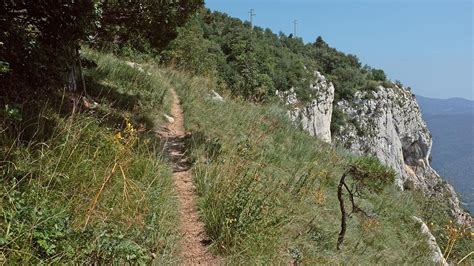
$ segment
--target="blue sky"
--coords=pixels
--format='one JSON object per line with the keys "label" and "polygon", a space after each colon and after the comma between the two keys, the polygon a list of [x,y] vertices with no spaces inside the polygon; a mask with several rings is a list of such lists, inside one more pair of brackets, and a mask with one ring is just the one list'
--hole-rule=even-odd
{"label": "blue sky", "polygon": [[460,97],[474,99],[473,48],[473,17],[474,3],[470,0],[291,0],[206,0],[206,6],[212,10],[217,10],[248,21],[250,8],[255,9],[254,24],[264,28],[270,28],[276,33],[280,31],[288,34],[293,32],[293,20],[298,20],[297,35],[307,42],[313,42],[319,34],[332,46],[344,52],[357,55],[363,64],[383,69],[392,80],[400,80],[406,85],[412,87],[415,93],[428,97],[441,98]]}

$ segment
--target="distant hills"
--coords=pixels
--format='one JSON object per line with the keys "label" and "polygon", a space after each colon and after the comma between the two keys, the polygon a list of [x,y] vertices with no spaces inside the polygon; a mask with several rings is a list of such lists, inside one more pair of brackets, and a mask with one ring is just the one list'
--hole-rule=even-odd
{"label": "distant hills", "polygon": [[474,102],[463,98],[439,99],[429,98],[421,96],[416,96],[425,120],[433,136],[432,167],[450,183],[454,186],[465,206],[472,213],[474,213]]}
{"label": "distant hills", "polygon": [[469,100],[462,98],[438,99],[425,97],[417,95],[416,97],[417,101],[422,109],[422,113],[429,116],[436,115],[457,115],[461,114],[472,115],[474,114],[474,101]]}

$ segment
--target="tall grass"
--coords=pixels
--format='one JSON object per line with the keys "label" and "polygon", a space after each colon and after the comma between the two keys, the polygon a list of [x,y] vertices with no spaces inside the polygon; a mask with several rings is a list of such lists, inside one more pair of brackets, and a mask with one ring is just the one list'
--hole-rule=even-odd
{"label": "tall grass", "polygon": [[[94,109],[84,109],[71,118],[58,111],[64,109],[47,103],[33,116],[28,117],[19,107],[7,106],[0,113],[0,264],[4,259],[11,264],[56,263],[146,263],[173,264],[178,262],[177,202],[173,190],[170,167],[153,132],[153,127],[159,125],[170,104],[169,88],[176,88],[181,97],[185,113],[185,126],[192,134],[189,143],[195,163],[193,168],[194,180],[199,198],[199,211],[207,232],[212,241],[211,249],[225,258],[228,264],[286,264],[293,262],[312,264],[431,264],[426,239],[411,216],[421,216],[430,226],[443,250],[449,251],[451,263],[459,261],[474,248],[472,238],[451,237],[453,226],[445,227],[449,222],[449,211],[441,196],[428,197],[418,192],[401,192],[389,185],[378,193],[363,193],[356,198],[358,205],[370,214],[370,218],[354,214],[350,217],[342,251],[335,251],[340,222],[339,203],[336,196],[339,177],[355,159],[344,151],[321,142],[294,128],[281,107],[273,104],[259,105],[227,98],[225,103],[214,101],[209,94],[214,85],[209,79],[191,77],[183,73],[159,68],[151,62],[142,62],[139,66],[113,56],[85,48],[85,57],[98,65],[85,71],[88,93],[100,104]],[[472,256],[462,262],[472,264]],[[67,102],[65,98],[55,102]]]}
{"label": "tall grass", "polygon": [[171,98],[169,93],[170,81],[168,76],[162,75],[162,71],[152,61],[139,64],[121,59],[109,54],[105,54],[85,47],[83,50],[85,58],[94,62],[98,65],[98,67],[86,72],[89,83],[88,92],[95,98],[101,98],[101,111],[108,114],[127,116],[132,116],[140,122],[150,125],[163,123],[162,114],[168,111],[171,103]]}
{"label": "tall grass", "polygon": [[[151,121],[166,109],[166,98],[168,88],[157,72],[149,75],[110,55],[105,55],[88,49],[86,56],[96,62],[98,67],[87,71],[88,90],[99,104],[97,109],[81,112],[72,118],[64,117],[51,106],[45,107],[36,118],[24,116],[24,120],[37,122],[21,126],[36,128],[49,127],[49,134],[43,138],[34,137],[24,140],[21,131],[15,131],[21,117],[16,121],[4,111],[1,116],[0,209],[0,252],[9,264],[52,263],[70,262],[75,263],[147,262],[172,263],[176,262],[179,236],[175,225],[177,221],[177,202],[174,196],[170,166],[163,157],[160,144],[146,125],[139,125],[144,120]],[[51,121],[47,126],[43,121]]]}
{"label": "tall grass", "polygon": [[353,214],[349,220],[345,243],[342,252],[336,252],[336,244],[340,223],[340,212],[337,197],[337,184],[344,170],[355,159],[343,151],[323,143],[294,128],[286,117],[285,110],[276,105],[256,105],[238,100],[226,99],[225,103],[212,100],[210,90],[214,86],[209,80],[190,77],[185,74],[173,72],[175,87],[179,88],[185,110],[185,126],[193,135],[190,142],[195,160],[194,178],[200,198],[199,207],[208,235],[212,238],[214,251],[226,257],[228,263],[241,264],[246,262],[284,264],[295,261],[306,264],[338,264],[342,263],[357,264],[430,264],[430,254],[425,237],[419,232],[419,227],[410,216],[422,213],[421,207],[425,202],[418,193],[403,193],[389,185],[379,193],[365,193],[357,197],[358,204],[370,214],[370,218]]}

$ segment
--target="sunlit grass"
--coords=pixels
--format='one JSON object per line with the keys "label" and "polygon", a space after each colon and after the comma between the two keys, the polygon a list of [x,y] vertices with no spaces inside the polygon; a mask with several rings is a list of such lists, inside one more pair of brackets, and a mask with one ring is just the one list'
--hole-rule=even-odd
{"label": "sunlit grass", "polygon": [[[192,77],[184,73],[158,67],[152,62],[142,62],[139,66],[115,56],[84,48],[85,57],[96,62],[97,67],[86,70],[88,92],[99,105],[96,109],[82,109],[72,119],[46,103],[32,119],[24,119],[13,105],[1,112],[0,159],[0,264],[3,257],[11,264],[52,263],[144,263],[173,264],[178,262],[178,205],[173,190],[170,167],[153,132],[153,127],[159,125],[170,104],[169,89],[174,87],[180,94],[185,114],[185,127],[192,135],[188,144],[195,163],[192,170],[199,200],[199,213],[211,242],[210,249],[231,264],[287,264],[295,261],[304,264],[432,264],[426,239],[412,216],[422,217],[429,226],[450,262],[474,263],[470,254],[474,247],[471,235],[463,233],[462,238],[449,226],[449,211],[442,196],[430,197],[417,192],[400,192],[391,185],[376,193],[361,194],[356,199],[360,207],[371,214],[370,218],[354,214],[348,220],[348,227],[342,251],[335,250],[340,223],[339,203],[336,195],[339,178],[355,158],[343,150],[321,142],[294,127],[286,117],[286,111],[277,104],[257,105],[227,97],[225,102],[211,100],[210,91],[216,89],[211,79]],[[25,138],[28,131],[35,133]]]}
{"label": "sunlit grass", "polygon": [[[48,135],[41,139],[34,137],[25,142],[20,131],[15,134],[14,124],[21,121],[13,121],[6,114],[2,114],[2,156],[0,166],[1,182],[0,199],[0,252],[9,264],[74,262],[78,263],[145,262],[172,263],[177,260],[179,235],[175,226],[177,219],[177,205],[173,189],[170,166],[163,157],[160,144],[146,122],[156,118],[167,109],[166,101],[168,86],[158,73],[149,75],[130,66],[111,55],[106,55],[86,49],[86,57],[95,61],[98,67],[86,71],[89,91],[100,106],[96,109],[78,113],[72,118],[56,113],[54,108],[44,107],[36,119],[27,118],[36,122],[22,127],[41,128],[45,126],[52,127]],[[50,125],[45,125],[43,121],[51,121]]]}
{"label": "sunlit grass", "polygon": [[[357,198],[358,204],[371,214],[372,219],[355,214],[349,219],[346,237],[342,251],[336,251],[336,244],[340,223],[339,203],[336,196],[338,180],[346,168],[355,158],[344,151],[321,142],[294,127],[287,119],[285,110],[275,104],[257,105],[229,98],[223,103],[211,99],[210,92],[214,88],[212,82],[206,79],[194,78],[182,73],[172,72],[175,82],[183,101],[186,128],[193,134],[191,141],[192,152],[195,159],[194,178],[200,198],[200,210],[208,234],[213,240],[212,248],[217,253],[225,256],[228,263],[237,264],[248,262],[282,264],[296,261],[306,264],[431,264],[430,254],[425,237],[411,217],[422,213],[423,206],[429,205],[420,193],[401,192],[391,185],[377,193],[364,193]],[[458,257],[464,252],[458,246]],[[447,217],[446,213],[439,213],[435,215]]]}

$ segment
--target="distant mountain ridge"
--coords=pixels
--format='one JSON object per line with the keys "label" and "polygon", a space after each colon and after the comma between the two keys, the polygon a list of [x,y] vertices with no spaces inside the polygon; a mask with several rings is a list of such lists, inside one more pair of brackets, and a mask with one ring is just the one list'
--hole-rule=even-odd
{"label": "distant mountain ridge", "polygon": [[469,114],[474,115],[474,101],[458,97],[454,98],[444,99],[440,99],[425,97],[417,95],[416,98],[418,102],[422,109],[422,113],[425,115],[442,115],[440,114],[446,115],[451,114],[449,115],[458,114]]}
{"label": "distant mountain ridge", "polygon": [[431,132],[433,140],[432,157],[432,167],[442,176],[452,184],[460,195],[461,200],[466,208],[472,213],[474,213],[474,102],[463,98],[439,99],[429,98],[421,96],[416,96],[424,118]]}

